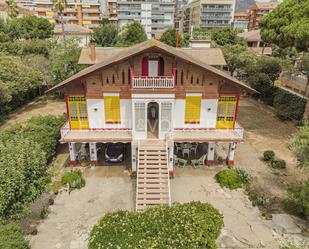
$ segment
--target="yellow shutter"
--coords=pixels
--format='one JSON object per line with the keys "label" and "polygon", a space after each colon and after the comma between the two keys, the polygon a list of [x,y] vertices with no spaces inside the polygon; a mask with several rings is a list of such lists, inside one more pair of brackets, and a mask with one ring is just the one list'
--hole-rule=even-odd
{"label": "yellow shutter", "polygon": [[118,96],[104,96],[104,102],[105,118],[105,122],[108,123],[120,123],[120,97]]}
{"label": "yellow shutter", "polygon": [[70,123],[70,127],[73,129],[87,129],[88,127],[88,122],[87,109],[86,100],[84,96],[69,96],[68,99],[68,104]]}
{"label": "yellow shutter", "polygon": [[234,121],[235,117],[236,105],[237,100],[236,96],[221,96],[218,101],[217,120],[217,122],[216,127],[220,129],[229,129],[234,128]]}
{"label": "yellow shutter", "polygon": [[201,101],[202,96],[186,96],[185,116],[185,123],[189,124],[192,123],[199,124],[200,122]]}

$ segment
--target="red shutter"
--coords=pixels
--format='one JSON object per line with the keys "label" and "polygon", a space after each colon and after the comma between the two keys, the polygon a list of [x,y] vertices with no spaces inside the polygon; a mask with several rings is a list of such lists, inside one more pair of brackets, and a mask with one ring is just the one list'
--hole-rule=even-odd
{"label": "red shutter", "polygon": [[143,58],[142,61],[142,76],[148,76],[148,58],[147,56]]}

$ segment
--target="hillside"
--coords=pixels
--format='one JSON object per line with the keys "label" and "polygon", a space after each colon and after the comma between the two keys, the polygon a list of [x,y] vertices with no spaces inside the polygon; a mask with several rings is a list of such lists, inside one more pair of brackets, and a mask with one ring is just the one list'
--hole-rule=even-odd
{"label": "hillside", "polygon": [[255,3],[255,0],[236,0],[236,11],[244,11],[249,8],[249,7]]}

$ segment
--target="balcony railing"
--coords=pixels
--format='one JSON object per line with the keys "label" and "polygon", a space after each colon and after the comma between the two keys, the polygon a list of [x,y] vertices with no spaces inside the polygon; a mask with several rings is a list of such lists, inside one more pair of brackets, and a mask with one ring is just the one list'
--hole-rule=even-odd
{"label": "balcony railing", "polygon": [[132,84],[133,88],[145,88],[149,89],[158,88],[156,89],[163,88],[174,88],[174,76],[158,76],[154,77],[144,76],[132,76]]}

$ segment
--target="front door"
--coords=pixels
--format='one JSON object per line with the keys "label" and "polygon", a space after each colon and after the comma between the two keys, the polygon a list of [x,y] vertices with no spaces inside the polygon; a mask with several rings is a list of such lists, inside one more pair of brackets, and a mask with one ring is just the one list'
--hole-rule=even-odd
{"label": "front door", "polygon": [[159,132],[159,104],[155,102],[151,102],[148,104],[147,111],[147,137],[150,138],[158,138]]}
{"label": "front door", "polygon": [[155,60],[149,60],[148,67],[148,76],[150,77],[154,77],[158,76],[158,61],[157,59]]}

